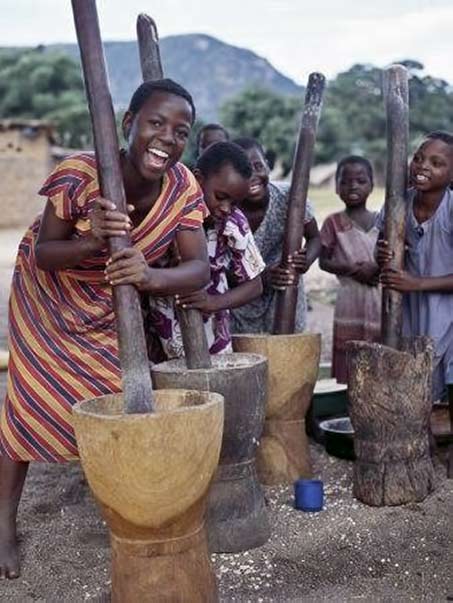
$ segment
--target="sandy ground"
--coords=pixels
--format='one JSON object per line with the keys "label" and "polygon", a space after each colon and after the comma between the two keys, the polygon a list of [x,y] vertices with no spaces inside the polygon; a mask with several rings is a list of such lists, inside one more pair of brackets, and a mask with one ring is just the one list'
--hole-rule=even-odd
{"label": "sandy ground", "polygon": [[[325,510],[317,514],[307,514],[293,509],[291,488],[265,488],[272,532],[269,542],[257,549],[234,555],[213,555],[222,601],[258,602],[379,601],[437,601],[453,600],[453,480],[446,480],[444,466],[436,460],[438,487],[423,503],[399,507],[371,508],[356,501],[351,494],[352,463],[329,457],[320,445],[312,444],[311,449],[316,475],[324,480],[326,497]],[[65,466],[36,464],[31,467],[20,510],[19,528],[21,543],[23,570],[21,579],[0,583],[0,601],[19,602],[50,602],[96,600],[109,589],[109,566],[110,556],[107,530],[87,487],[79,465],[75,463]],[[333,281],[314,270],[307,281],[314,308],[309,314],[309,328],[323,333],[323,358],[329,359],[332,306],[323,302],[326,298],[325,289],[332,286]],[[6,334],[6,304],[12,260],[17,234],[0,232],[0,345],[4,345]],[[0,393],[3,397],[6,373],[0,373]]]}

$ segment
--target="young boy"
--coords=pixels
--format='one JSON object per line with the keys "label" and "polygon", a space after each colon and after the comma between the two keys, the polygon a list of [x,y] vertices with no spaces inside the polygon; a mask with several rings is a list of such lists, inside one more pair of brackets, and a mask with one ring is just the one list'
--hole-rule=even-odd
{"label": "young boy", "polygon": [[209,123],[202,127],[198,132],[196,141],[197,153],[197,158],[212,144],[219,142],[225,142],[229,141],[229,133],[221,124],[213,123]]}

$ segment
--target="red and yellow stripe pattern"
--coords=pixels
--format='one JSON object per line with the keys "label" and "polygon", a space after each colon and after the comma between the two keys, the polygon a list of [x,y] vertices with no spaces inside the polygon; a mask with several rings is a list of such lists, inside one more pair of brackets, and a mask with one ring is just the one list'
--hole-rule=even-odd
{"label": "red and yellow stripe pattern", "polygon": [[[12,284],[9,311],[9,358],[7,392],[0,416],[0,453],[16,461],[37,460],[51,462],[61,462],[77,458],[77,448],[72,426],[72,405],[78,401],[120,391],[121,379],[111,289],[104,279],[107,248],[72,269],[56,271],[44,271],[37,268],[34,247],[40,223],[39,216],[20,243]],[[176,164],[165,175],[160,196],[142,223],[131,232],[132,243],[143,253],[150,265],[163,256],[180,228],[199,229],[207,212],[199,186],[191,173],[181,164]],[[40,191],[54,205],[57,217],[74,222],[74,237],[84,236],[89,230],[88,214],[100,192],[95,157],[89,154],[79,154],[67,159],[54,170]]]}

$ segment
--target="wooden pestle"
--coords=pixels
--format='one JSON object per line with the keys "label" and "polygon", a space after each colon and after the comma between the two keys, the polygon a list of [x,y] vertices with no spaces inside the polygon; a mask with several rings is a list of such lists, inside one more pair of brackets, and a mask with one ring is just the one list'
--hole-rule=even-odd
{"label": "wooden pestle", "polygon": [[[93,129],[95,149],[101,190],[103,196],[115,203],[118,210],[126,214],[126,200],[120,165],[118,140],[112,102],[107,78],[104,55],[100,32],[95,0],[72,0],[74,19],[80,51],[87,97]],[[138,292],[132,285],[113,286],[113,300],[117,326],[119,351],[121,366],[124,397],[124,409],[126,413],[144,413],[153,411],[153,394],[148,360],[146,350],[144,330]],[[118,237],[110,237],[108,243],[111,254],[130,246],[129,235]]]}
{"label": "wooden pestle", "polygon": [[144,81],[154,80],[163,78],[163,71],[160,54],[158,33],[155,21],[146,14],[142,13],[138,16],[136,26],[142,75]]}
{"label": "wooden pestle", "polygon": [[[387,157],[384,238],[388,241],[390,249],[395,253],[388,267],[403,270],[406,220],[406,203],[409,121],[408,90],[408,72],[404,66],[395,64],[390,66],[384,73],[383,85],[387,119]],[[401,292],[385,288],[383,292],[382,315],[382,343],[399,350],[402,331],[403,297]]]}
{"label": "wooden pestle", "polygon": [[[282,262],[284,266],[288,256],[301,249],[304,232],[304,222],[310,170],[313,162],[316,133],[321,110],[326,77],[319,73],[311,73],[309,78],[306,90],[304,108],[293,163],[291,184],[289,192],[288,208],[282,254]],[[273,330],[273,334],[289,334],[294,333],[296,308],[298,292],[298,278],[294,284],[277,293]]]}
{"label": "wooden pestle", "polygon": [[[200,311],[195,309],[178,309],[178,318],[181,330],[187,368],[191,369],[212,368],[207,340],[202,317]],[[147,81],[164,78],[160,55],[158,34],[155,22],[151,17],[142,13],[137,17],[137,32],[140,58],[143,80]]]}

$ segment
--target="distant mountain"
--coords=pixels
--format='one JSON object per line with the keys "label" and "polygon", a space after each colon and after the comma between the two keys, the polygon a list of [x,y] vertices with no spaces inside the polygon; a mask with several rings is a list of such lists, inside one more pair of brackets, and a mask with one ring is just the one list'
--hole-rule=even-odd
{"label": "distant mountain", "polygon": [[[302,89],[291,80],[280,73],[265,59],[248,50],[230,45],[210,36],[198,34],[190,34],[165,37],[160,40],[160,49],[165,75],[177,81],[187,88],[193,95],[199,116],[205,121],[217,120],[219,108],[228,99],[235,96],[246,88],[254,85],[270,89],[283,95],[299,95]],[[137,44],[133,42],[105,42],[104,46],[109,72],[111,90],[115,107],[125,109],[133,91],[140,83],[141,79]],[[78,59],[78,47],[74,44],[59,44],[47,46],[50,50],[59,49]]]}

